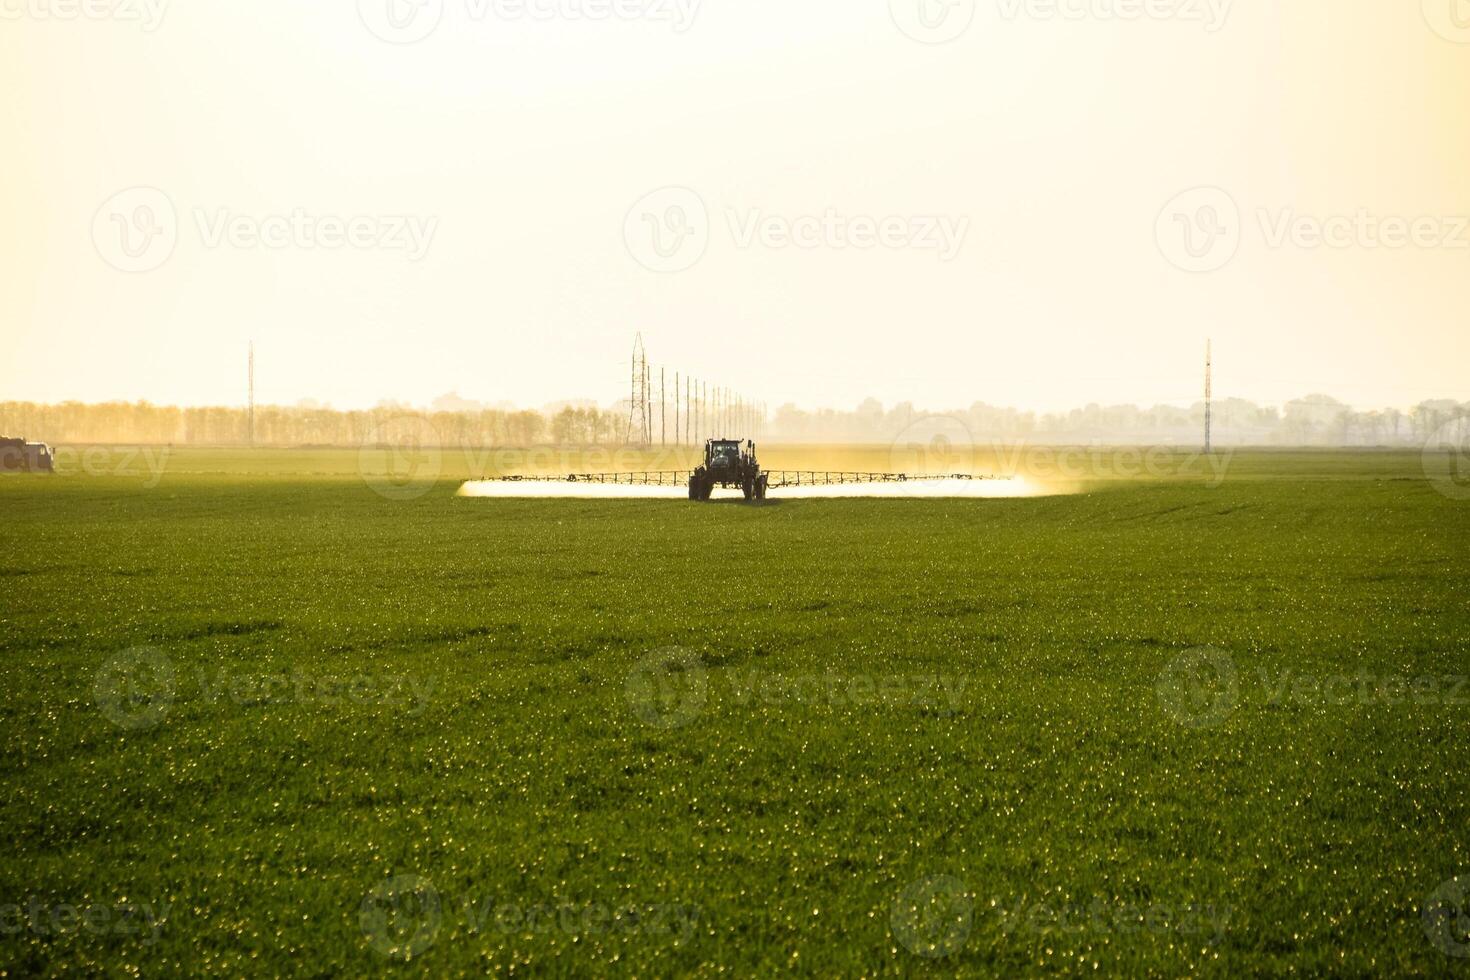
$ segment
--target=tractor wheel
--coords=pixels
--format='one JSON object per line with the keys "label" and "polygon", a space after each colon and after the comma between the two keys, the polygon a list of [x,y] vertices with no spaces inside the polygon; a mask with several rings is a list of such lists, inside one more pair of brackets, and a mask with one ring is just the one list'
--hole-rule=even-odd
{"label": "tractor wheel", "polygon": [[699,500],[699,483],[697,477],[691,475],[688,485],[688,500],[695,501]]}
{"label": "tractor wheel", "polygon": [[757,479],[755,488],[756,498],[759,501],[764,501],[767,495],[768,479],[767,475],[762,475]]}
{"label": "tractor wheel", "polygon": [[749,502],[754,496],[755,490],[754,481],[747,475],[742,484],[742,488],[744,499]]}

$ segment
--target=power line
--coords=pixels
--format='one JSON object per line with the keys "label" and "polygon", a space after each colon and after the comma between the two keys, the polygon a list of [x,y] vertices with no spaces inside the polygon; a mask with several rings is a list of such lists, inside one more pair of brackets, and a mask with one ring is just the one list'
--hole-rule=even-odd
{"label": "power line", "polygon": [[[672,431],[668,419],[670,394],[667,388],[667,368],[661,366],[657,374],[658,406],[655,418],[653,374],[642,335],[638,333],[635,337],[631,360],[628,416],[626,440],[629,445],[652,446],[656,430],[660,446],[668,446],[672,435],[674,444],[698,444],[699,440],[714,437],[752,438],[761,434],[765,419],[765,403],[752,401],[731,388],[697,380],[681,371],[675,371]],[[684,403],[681,422],[681,382]]]}
{"label": "power line", "polygon": [[248,373],[248,445],[252,447],[255,445],[255,355],[253,341],[250,341],[248,349],[248,363],[247,367]]}
{"label": "power line", "polygon": [[1211,454],[1212,405],[1212,341],[1207,338],[1205,377],[1204,448],[1205,455]]}

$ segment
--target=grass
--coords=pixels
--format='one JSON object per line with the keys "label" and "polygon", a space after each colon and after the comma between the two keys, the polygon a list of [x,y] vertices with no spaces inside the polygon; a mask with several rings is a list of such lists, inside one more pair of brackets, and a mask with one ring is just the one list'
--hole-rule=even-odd
{"label": "grass", "polygon": [[12,843],[0,870],[0,967],[8,974],[130,973],[291,974],[809,975],[1443,973],[1459,968],[1457,924],[1422,914],[1441,884],[1470,872],[1470,799],[1464,765],[1470,694],[1470,503],[1436,492],[1415,454],[1249,453],[1236,455],[1222,481],[1172,463],[1132,480],[1095,455],[1076,495],[1007,500],[774,501],[762,507],[654,501],[459,500],[453,482],[496,463],[446,458],[437,487],[412,499],[389,499],[364,486],[356,453],[176,451],[156,478],[98,455],[85,474],[0,479],[1,818]]}

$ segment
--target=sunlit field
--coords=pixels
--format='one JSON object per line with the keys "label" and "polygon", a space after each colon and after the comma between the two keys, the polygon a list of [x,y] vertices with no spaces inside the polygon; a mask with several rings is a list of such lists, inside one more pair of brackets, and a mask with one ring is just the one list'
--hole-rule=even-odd
{"label": "sunlit field", "polygon": [[694,454],[426,450],[405,461],[377,451],[73,449],[54,476],[0,476],[0,650],[4,663],[0,811],[11,845],[0,870],[0,968],[9,975],[131,974],[316,975],[1019,975],[1447,974],[1466,960],[1464,896],[1470,873],[1470,683],[1470,492],[1415,453],[1120,451],[991,447],[980,453],[769,447],[766,467],[1012,475],[1050,492],[1002,499],[738,499],[481,500],[458,495],[464,482],[509,475],[689,467]]}

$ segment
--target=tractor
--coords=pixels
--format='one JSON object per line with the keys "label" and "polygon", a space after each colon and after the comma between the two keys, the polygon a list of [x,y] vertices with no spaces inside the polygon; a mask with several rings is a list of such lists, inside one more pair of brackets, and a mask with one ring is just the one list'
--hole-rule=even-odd
{"label": "tractor", "polygon": [[746,500],[765,500],[769,479],[768,474],[762,472],[757,461],[755,444],[748,440],[743,451],[740,440],[711,439],[706,442],[704,462],[690,475],[688,487],[689,500],[708,501],[715,486],[740,488]]}
{"label": "tractor", "polygon": [[0,472],[42,472],[49,473],[54,471],[54,451],[50,446],[43,443],[31,443],[19,438],[0,438]]}

